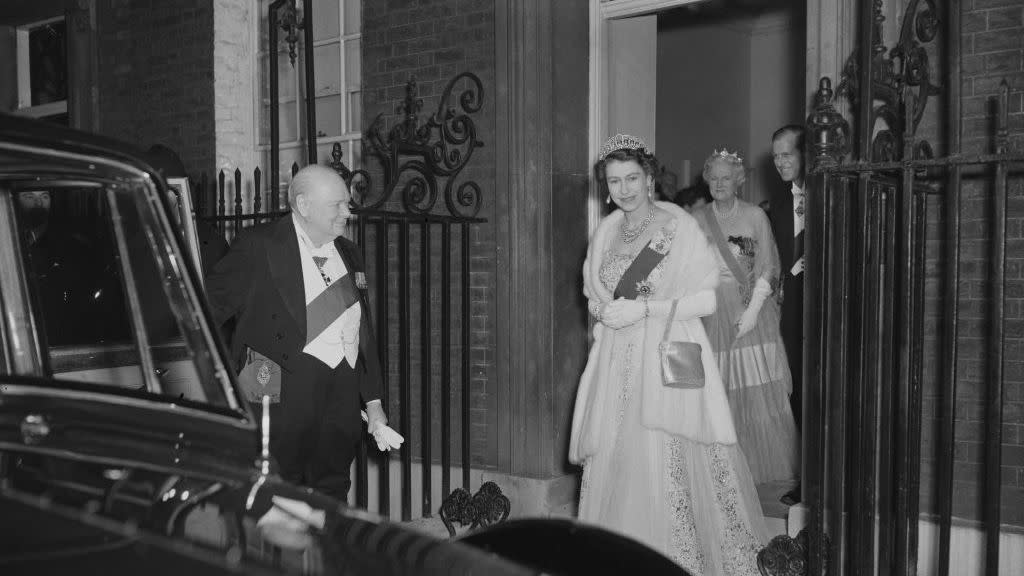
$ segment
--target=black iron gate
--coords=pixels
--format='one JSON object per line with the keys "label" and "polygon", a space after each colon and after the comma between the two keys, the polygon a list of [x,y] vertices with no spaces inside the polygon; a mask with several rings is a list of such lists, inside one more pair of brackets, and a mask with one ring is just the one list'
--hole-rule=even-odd
{"label": "black iron gate", "polygon": [[[947,84],[943,89],[933,84],[927,49],[935,46],[941,19],[933,1],[908,1],[898,45],[889,50],[881,42],[882,2],[863,0],[859,3],[860,47],[871,47],[852,56],[839,88],[856,106],[854,161],[844,163],[850,129],[833,107],[830,80],[822,79],[815,109],[807,121],[811,170],[807,208],[804,411],[804,498],[809,508],[806,569],[808,574],[918,574],[922,431],[922,374],[924,369],[926,252],[930,207],[944,213],[940,328],[941,351],[938,418],[936,512],[939,533],[937,574],[946,576],[950,573],[954,432],[956,414],[961,245],[961,188],[967,171],[985,180],[992,197],[991,280],[988,338],[984,501],[985,575],[999,574],[1000,492],[1000,456],[1003,395],[1004,303],[1008,172],[1023,167],[1024,155],[1007,153],[1007,84],[994,104],[996,123],[993,154],[961,154],[960,63],[960,2],[950,0],[945,11]],[[944,158],[934,158],[932,145],[917,133],[928,103],[943,95],[948,109],[940,121],[948,125]]]}

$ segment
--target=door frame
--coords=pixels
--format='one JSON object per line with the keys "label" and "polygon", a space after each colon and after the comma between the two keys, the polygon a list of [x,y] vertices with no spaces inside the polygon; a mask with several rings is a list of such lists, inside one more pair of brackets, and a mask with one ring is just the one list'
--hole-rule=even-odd
{"label": "door frame", "polygon": [[[588,159],[595,162],[603,140],[607,137],[608,103],[607,83],[609,72],[609,21],[613,20],[654,14],[667,9],[703,1],[699,0],[589,0],[589,21],[590,25],[589,46],[589,82]],[[851,53],[856,40],[855,31],[856,16],[855,9],[848,0],[806,0],[806,29],[807,53],[805,91],[808,96],[815,93],[820,77],[838,78],[847,57]],[[603,217],[602,199],[599,187],[592,177],[587,204],[588,231],[591,235]],[[848,121],[853,118],[845,106],[840,112]],[[808,106],[814,99],[807,97]]]}

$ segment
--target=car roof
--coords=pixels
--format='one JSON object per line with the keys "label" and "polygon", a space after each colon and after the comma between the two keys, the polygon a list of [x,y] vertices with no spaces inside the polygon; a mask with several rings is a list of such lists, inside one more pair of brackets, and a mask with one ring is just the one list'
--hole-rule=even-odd
{"label": "car roof", "polygon": [[158,182],[162,180],[157,171],[145,160],[146,154],[141,150],[127,143],[111,138],[39,120],[20,117],[0,112],[0,141],[79,154],[105,157],[130,166],[149,175],[153,180]]}

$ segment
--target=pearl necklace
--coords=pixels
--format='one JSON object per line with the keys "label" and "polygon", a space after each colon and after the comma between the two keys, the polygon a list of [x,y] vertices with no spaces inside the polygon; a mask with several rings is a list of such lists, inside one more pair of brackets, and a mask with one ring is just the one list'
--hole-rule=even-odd
{"label": "pearl necklace", "polygon": [[722,212],[719,208],[719,202],[715,201],[712,203],[712,207],[717,219],[723,222],[728,222],[735,216],[738,210],[738,200],[734,199],[733,202],[733,206],[726,212]]}
{"label": "pearl necklace", "polygon": [[623,242],[627,244],[631,243],[638,239],[644,232],[649,225],[653,220],[656,215],[652,206],[647,216],[642,220],[638,226],[634,228],[629,226],[625,217],[621,226],[621,231]]}

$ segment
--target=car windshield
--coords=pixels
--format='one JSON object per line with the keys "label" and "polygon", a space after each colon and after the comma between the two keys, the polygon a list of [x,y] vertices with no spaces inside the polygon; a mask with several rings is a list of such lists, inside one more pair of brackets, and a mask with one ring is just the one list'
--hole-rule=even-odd
{"label": "car windshield", "polygon": [[111,179],[71,177],[50,167],[43,173],[12,170],[25,160],[0,154],[0,231],[4,238],[15,239],[14,246],[0,246],[0,250],[12,250],[4,259],[20,266],[19,285],[12,288],[12,274],[0,286],[2,290],[20,289],[32,314],[22,326],[6,326],[12,336],[21,332],[38,343],[40,362],[35,374],[54,378],[53,384],[161,398],[222,409],[240,410],[238,401],[216,353],[211,332],[200,312],[194,286],[188,282],[183,254],[171,228],[177,225],[161,208],[156,185],[141,172],[130,178]]}

